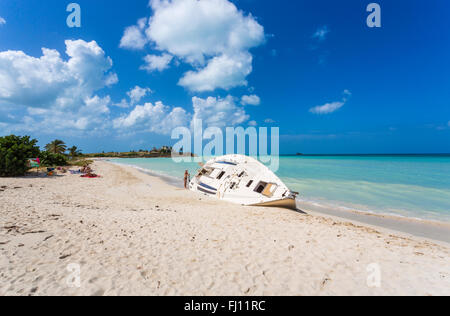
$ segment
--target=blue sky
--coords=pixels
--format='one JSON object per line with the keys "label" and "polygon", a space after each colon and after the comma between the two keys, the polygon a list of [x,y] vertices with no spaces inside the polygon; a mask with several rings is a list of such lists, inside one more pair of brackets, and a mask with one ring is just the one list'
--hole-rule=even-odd
{"label": "blue sky", "polygon": [[450,153],[450,23],[447,17],[450,6],[446,1],[380,1],[382,28],[368,28],[366,7],[371,1],[324,1],[200,0],[154,1],[150,7],[148,1],[77,0],[81,7],[81,28],[69,28],[66,24],[68,0],[4,0],[0,5],[0,134],[27,134],[39,139],[41,146],[55,137],[77,145],[85,152],[138,149],[170,144],[170,130],[178,125],[189,125],[194,117],[201,118],[211,126],[280,126],[282,153]]}

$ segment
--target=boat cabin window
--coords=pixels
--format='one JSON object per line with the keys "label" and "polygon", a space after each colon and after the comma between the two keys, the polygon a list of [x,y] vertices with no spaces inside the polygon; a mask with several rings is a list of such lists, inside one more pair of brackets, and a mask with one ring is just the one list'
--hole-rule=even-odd
{"label": "boat cabin window", "polygon": [[265,188],[263,192],[261,193],[265,196],[270,198],[273,197],[274,194],[278,187],[278,185],[274,184],[268,184]]}
{"label": "boat cabin window", "polygon": [[232,183],[230,186],[230,190],[233,190],[235,188],[236,184],[237,183]]}
{"label": "boat cabin window", "polygon": [[261,181],[256,187],[254,191],[258,193],[262,193],[265,189],[268,184],[268,183],[263,182]]}
{"label": "boat cabin window", "polygon": [[210,176],[210,174],[215,170],[208,169],[204,168],[206,169],[202,169],[200,173],[200,176]]}
{"label": "boat cabin window", "polygon": [[246,175],[245,171],[241,172],[238,176],[240,178],[241,178],[245,175]]}
{"label": "boat cabin window", "polygon": [[248,188],[252,185],[254,181],[252,180],[250,180],[247,185],[247,189]]}
{"label": "boat cabin window", "polygon": [[217,179],[219,180],[223,178],[223,177],[226,173],[227,172],[223,171],[218,175]]}

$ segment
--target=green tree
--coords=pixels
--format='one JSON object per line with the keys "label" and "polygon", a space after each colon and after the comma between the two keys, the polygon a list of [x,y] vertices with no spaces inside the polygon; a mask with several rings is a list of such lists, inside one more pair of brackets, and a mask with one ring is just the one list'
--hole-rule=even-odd
{"label": "green tree", "polygon": [[50,167],[61,166],[65,166],[68,164],[66,156],[61,154],[55,154],[47,151],[40,153],[41,164],[44,166]]}
{"label": "green tree", "polygon": [[74,158],[81,155],[81,152],[76,146],[72,146],[72,147],[68,149],[70,157],[73,159]]}
{"label": "green tree", "polygon": [[21,137],[13,135],[4,137],[0,137],[0,177],[6,177],[23,176],[29,168],[27,159],[32,158],[37,158],[40,153],[39,147],[36,145],[38,140],[32,139],[28,136]]}
{"label": "green tree", "polygon": [[49,152],[55,154],[63,154],[66,152],[67,148],[66,143],[61,140],[55,140],[45,146],[45,149]]}
{"label": "green tree", "polygon": [[164,146],[163,146],[160,151],[161,154],[164,155],[171,154],[172,152],[172,147]]}

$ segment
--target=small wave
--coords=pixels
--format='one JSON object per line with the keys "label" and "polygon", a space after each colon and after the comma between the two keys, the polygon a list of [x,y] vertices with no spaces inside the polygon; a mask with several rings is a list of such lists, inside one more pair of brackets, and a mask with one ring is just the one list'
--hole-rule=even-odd
{"label": "small wave", "polygon": [[414,219],[412,220],[423,221],[450,222],[450,216],[443,214],[437,214],[433,212],[429,212],[423,211],[419,215],[418,213],[414,214],[411,211],[398,209],[394,210],[382,210],[371,208],[368,206],[342,202],[343,201],[332,201],[316,198],[318,199],[313,199],[303,198],[299,197],[301,198],[297,198],[297,203],[322,209],[327,209],[334,210],[351,213],[357,213],[369,215],[380,216],[386,216],[395,218]]}

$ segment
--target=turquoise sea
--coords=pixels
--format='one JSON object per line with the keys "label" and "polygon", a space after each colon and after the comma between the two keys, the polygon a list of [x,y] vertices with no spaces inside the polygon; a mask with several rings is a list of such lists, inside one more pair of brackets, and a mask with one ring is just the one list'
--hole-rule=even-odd
{"label": "turquoise sea", "polygon": [[[300,199],[320,206],[384,214],[390,214],[416,218],[436,220],[450,222],[450,155],[376,155],[372,156],[280,156],[280,167],[277,174],[291,190],[300,192]],[[112,162],[129,165],[181,180],[187,168],[193,175],[199,167],[197,163],[176,163],[169,159],[113,159]]]}

